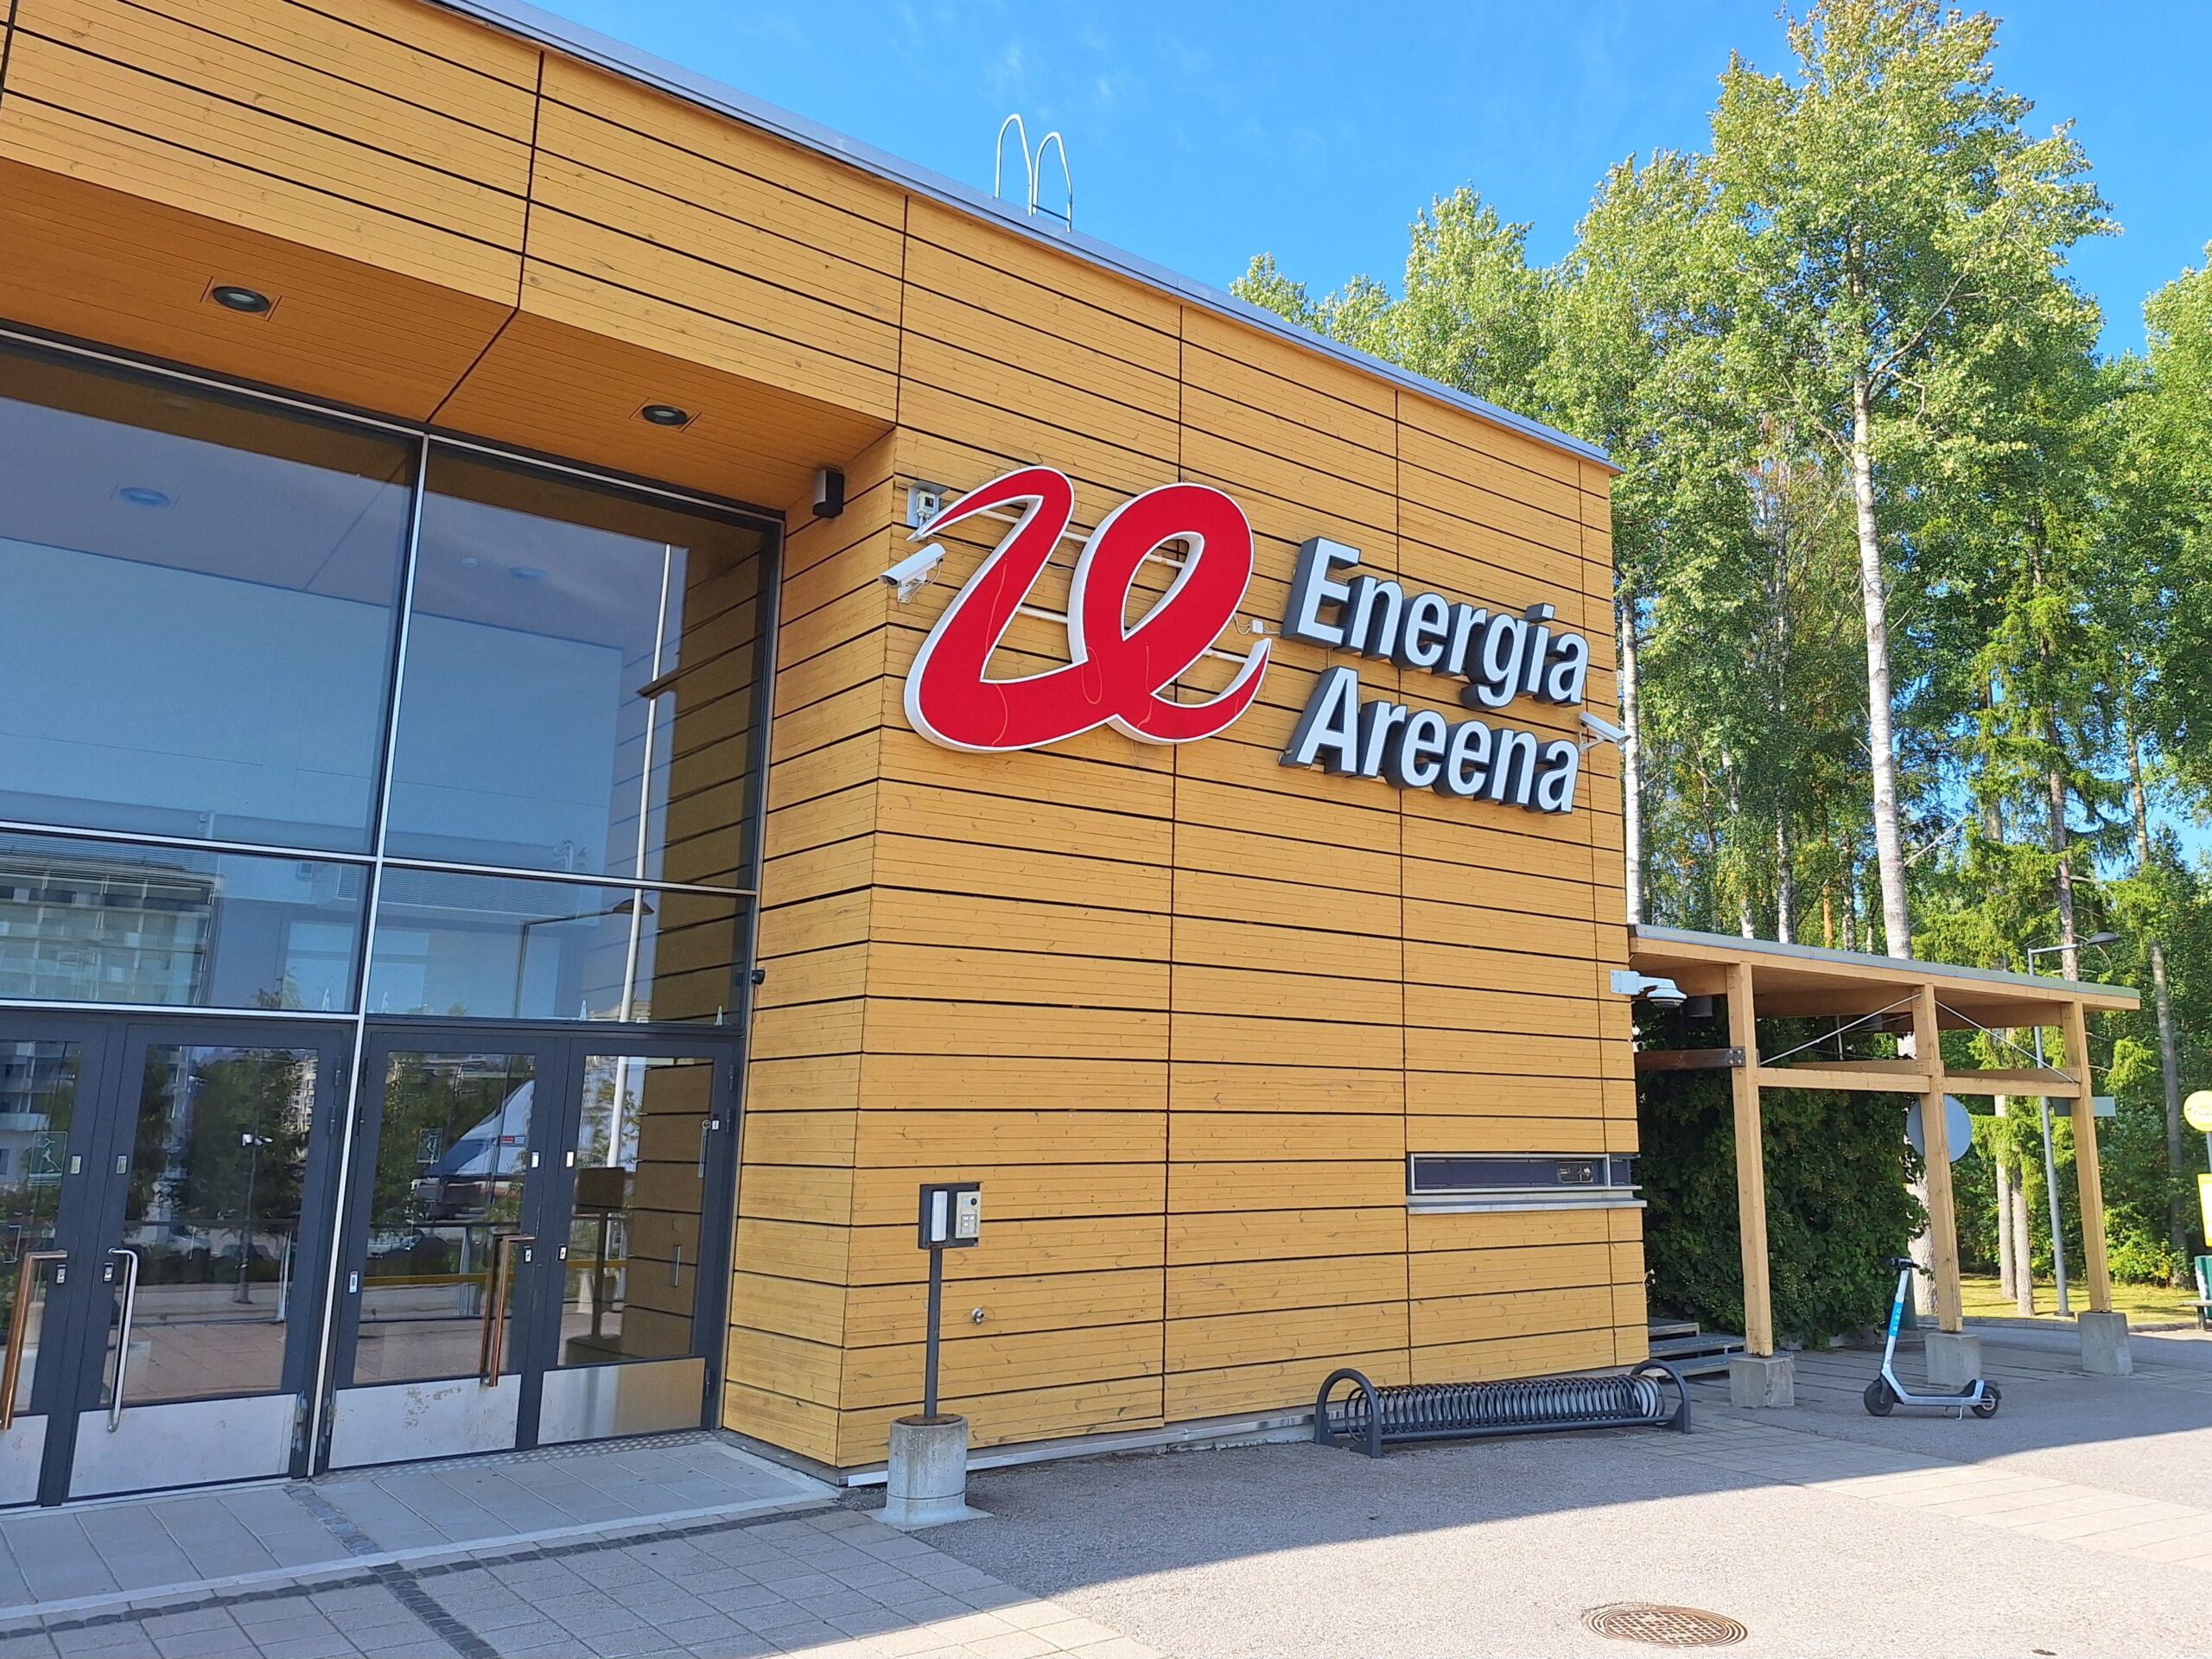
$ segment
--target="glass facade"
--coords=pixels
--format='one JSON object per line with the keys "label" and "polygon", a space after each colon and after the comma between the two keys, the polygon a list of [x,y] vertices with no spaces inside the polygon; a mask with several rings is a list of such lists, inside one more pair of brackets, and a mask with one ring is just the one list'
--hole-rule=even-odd
{"label": "glass facade", "polygon": [[340,1013],[351,1010],[369,872],[355,864],[208,851],[192,848],[0,832],[0,1000]]}
{"label": "glass facade", "polygon": [[358,853],[369,851],[396,617],[411,508],[413,447],[399,440],[114,372],[12,353],[0,359],[0,548],[8,602],[0,606],[0,660],[8,664],[9,696],[0,701],[0,818],[205,840]]}
{"label": "glass facade", "polygon": [[741,954],[758,749],[755,620],[772,524],[48,351],[0,343],[0,645],[10,689],[0,714],[0,1001],[540,1020],[726,1020]]}

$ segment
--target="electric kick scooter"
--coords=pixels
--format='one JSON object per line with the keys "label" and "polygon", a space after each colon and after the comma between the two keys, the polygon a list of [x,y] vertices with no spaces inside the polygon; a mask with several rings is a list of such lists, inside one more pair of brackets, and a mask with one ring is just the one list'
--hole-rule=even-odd
{"label": "electric kick scooter", "polygon": [[1879,1374],[1866,1387],[1862,1399],[1868,1413],[1878,1417],[1887,1416],[1897,1405],[1952,1410],[1962,1415],[1970,1409],[1977,1418],[1991,1419],[1999,1409],[2001,1394],[1998,1385],[1979,1377],[1965,1389],[1954,1392],[1914,1391],[1899,1381],[1894,1369],[1895,1347],[1908,1299],[1911,1274],[1918,1266],[1909,1257],[1896,1257],[1886,1263],[1898,1271],[1897,1286],[1891,1313]]}

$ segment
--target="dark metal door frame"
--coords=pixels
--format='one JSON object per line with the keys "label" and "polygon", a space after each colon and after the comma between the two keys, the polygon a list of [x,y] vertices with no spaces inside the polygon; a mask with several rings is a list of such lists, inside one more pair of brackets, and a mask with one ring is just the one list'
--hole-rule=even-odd
{"label": "dark metal door frame", "polygon": [[[91,1014],[11,1008],[0,1010],[0,1041],[57,1041],[80,1046],[68,1150],[53,1248],[67,1253],[65,1283],[48,1286],[28,1415],[44,1415],[47,1427],[36,1503],[47,1507],[68,1500],[80,1414],[96,1409],[104,1389],[114,1305],[109,1249],[121,1237],[147,1053],[155,1045],[311,1049],[318,1054],[315,1109],[308,1147],[294,1283],[311,1288],[330,1248],[337,1154],[337,1121],[351,1032],[343,1023],[243,1020],[234,1014],[150,1011],[146,1014]],[[288,1329],[280,1391],[305,1395],[319,1337],[313,1314]],[[295,1440],[290,1473],[304,1473],[307,1450]]]}
{"label": "dark metal door frame", "polygon": [[[531,1122],[524,1151],[539,1161],[525,1170],[525,1205],[512,1231],[536,1235],[544,1192],[558,1158],[549,1159],[548,1119],[565,1116],[560,1104],[568,1086],[566,1057],[552,1033],[527,1028],[394,1023],[372,1026],[364,1044],[353,1179],[345,1206],[344,1241],[338,1265],[343,1276],[332,1336],[334,1363],[329,1370],[334,1394],[356,1385],[354,1370],[368,1282],[368,1253],[377,1170],[381,1154],[391,1061],[397,1054],[484,1054],[529,1056],[533,1064]],[[531,1291],[536,1274],[518,1271],[505,1311],[487,1309],[486,1316],[506,1319],[509,1351],[518,1358],[528,1351],[536,1315]],[[518,1446],[528,1446],[534,1405],[532,1377],[519,1363],[513,1368],[521,1373],[525,1414],[518,1418]],[[318,1471],[327,1462],[327,1431],[324,1444],[315,1449]]]}
{"label": "dark metal door frame", "polygon": [[[381,1141],[389,1063],[394,1053],[530,1054],[536,1066],[527,1150],[538,1160],[526,1173],[524,1206],[516,1230],[532,1236],[531,1261],[517,1266],[508,1310],[507,1368],[518,1375],[520,1393],[515,1450],[537,1446],[544,1375],[557,1361],[566,1281],[563,1250],[569,1243],[575,1177],[571,1163],[583,1112],[584,1062],[594,1056],[709,1059],[713,1064],[705,1179],[702,1185],[698,1257],[692,1319],[693,1355],[706,1359],[700,1421],[708,1421],[720,1370],[719,1340],[726,1301],[736,1169],[739,1045],[736,1033],[634,1025],[376,1020],[368,1026],[358,1089],[354,1166],[346,1203],[338,1315],[333,1319],[331,1383],[334,1393],[352,1384],[367,1274],[368,1224]],[[315,1467],[326,1466],[329,1448],[326,1442],[315,1449]]]}

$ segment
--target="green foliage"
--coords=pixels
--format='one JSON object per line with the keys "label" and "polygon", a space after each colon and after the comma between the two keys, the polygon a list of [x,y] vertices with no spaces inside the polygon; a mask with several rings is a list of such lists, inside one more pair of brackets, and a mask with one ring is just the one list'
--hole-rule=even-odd
{"label": "green foliage", "polygon": [[[1769,1090],[1762,1097],[1772,1303],[1777,1333],[1815,1344],[1880,1321],[1893,1293],[1896,1276],[1881,1264],[1903,1251],[1926,1218],[1905,1185],[1917,1173],[1917,1159],[1904,1139],[1902,1099],[1829,1091]],[[1744,1315],[1731,1085],[1726,1071],[1643,1073],[1637,1078],[1641,1154],[1637,1173],[1646,1199],[1645,1237],[1654,1308],[1695,1318],[1709,1328],[1741,1332]],[[1644,1035],[1652,1046],[1706,1046],[1726,1041],[1713,1024],[1677,1020]],[[1770,1027],[1775,1041],[1794,1027]]]}
{"label": "green foliage", "polygon": [[[2170,1118],[2182,1092],[2211,1084],[2212,871],[2188,866],[2160,818],[2212,816],[2212,267],[2184,271],[2146,302],[2147,354],[2101,361],[2098,308],[2068,272],[2071,249],[2115,229],[2069,124],[2048,123],[1999,77],[1999,20],[1927,0],[1816,0],[1789,21],[1789,62],[1726,65],[1705,151],[1627,158],[1607,171],[1561,260],[1532,267],[1527,234],[1467,186],[1437,196],[1414,219],[1399,291],[1362,276],[1319,300],[1262,257],[1237,290],[1287,318],[1604,444],[1622,470],[1611,490],[1635,914],[1652,921],[2024,971],[2029,950],[2113,928],[2120,947],[2032,965],[2143,988],[2144,1010],[2098,1020],[2092,1044],[2099,1087],[2120,1097],[2102,1165],[2114,1270],[2152,1274],[2177,1256],[2195,1224],[2196,1146]],[[1961,1240],[1969,1259],[1993,1262],[1995,1168],[2012,1167],[2033,1192],[2037,1255],[2050,1261],[2040,1150],[2028,1109],[1984,1132],[1960,1173]],[[1981,1065],[2026,1065],[2026,1034],[1957,1040]],[[2148,993],[2163,967],[2173,1014],[2164,1028]],[[2064,1226],[2078,1230],[2069,1164],[2059,1174]]]}

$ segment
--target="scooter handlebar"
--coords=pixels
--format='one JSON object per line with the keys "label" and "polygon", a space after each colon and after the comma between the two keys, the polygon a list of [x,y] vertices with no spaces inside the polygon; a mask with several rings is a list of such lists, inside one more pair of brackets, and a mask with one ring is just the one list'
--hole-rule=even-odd
{"label": "scooter handlebar", "polygon": [[1909,1269],[1928,1274],[1930,1270],[1906,1256],[1888,1258],[1885,1266],[1892,1270],[1903,1270]]}

